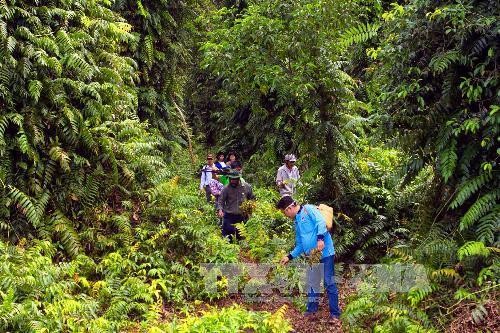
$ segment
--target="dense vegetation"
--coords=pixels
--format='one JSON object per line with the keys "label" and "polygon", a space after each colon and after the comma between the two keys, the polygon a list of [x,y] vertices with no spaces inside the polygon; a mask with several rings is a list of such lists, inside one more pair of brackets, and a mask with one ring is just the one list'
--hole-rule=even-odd
{"label": "dense vegetation", "polygon": [[[498,331],[500,191],[499,5],[497,1],[410,0],[391,3],[381,0],[359,1],[290,0],[215,1],[0,0],[0,332],[116,332],[120,331],[185,332],[254,330],[258,332],[285,332],[291,330],[284,306],[274,313],[251,311],[242,306],[208,308],[199,316],[197,310],[228,296],[227,280],[219,279],[216,290],[204,289],[202,263],[235,263],[245,260],[270,264],[273,281],[286,281],[287,295],[294,297],[293,306],[301,307],[299,278],[294,268],[276,265],[293,243],[292,225],[272,206],[278,195],[272,187],[275,171],[285,153],[297,153],[303,176],[297,199],[332,204],[336,213],[335,245],[337,263],[413,263],[424,266],[429,284],[415,285],[407,292],[380,291],[368,276],[350,296],[342,318],[345,330],[381,332]],[[195,157],[186,152],[194,147],[200,157],[207,151],[237,149],[244,162],[245,179],[254,185],[258,200],[253,216],[239,228],[245,240],[235,245],[222,238],[211,206],[197,193]],[[240,288],[248,278],[248,271],[240,277]]]}

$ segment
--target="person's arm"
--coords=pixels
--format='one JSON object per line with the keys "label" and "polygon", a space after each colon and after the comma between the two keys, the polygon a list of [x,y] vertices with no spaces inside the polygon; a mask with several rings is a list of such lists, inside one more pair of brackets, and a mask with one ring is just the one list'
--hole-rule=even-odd
{"label": "person's arm", "polygon": [[297,226],[295,226],[295,233],[296,231],[295,240],[295,248],[287,255],[283,257],[280,261],[281,264],[286,264],[291,260],[299,256],[303,253],[303,249],[301,244]]}
{"label": "person's arm", "polygon": [[247,200],[255,200],[256,198],[253,192],[251,185],[248,185],[248,189],[249,187],[247,194]]}
{"label": "person's arm", "polygon": [[226,188],[224,188],[221,193],[218,199],[217,204],[217,211],[223,210],[223,207],[226,200]]}
{"label": "person's arm", "polygon": [[212,169],[212,179],[216,179],[217,180],[219,179],[219,175],[218,174],[219,168],[216,166],[215,165]]}
{"label": "person's arm", "polygon": [[282,187],[283,183],[283,178],[280,171],[282,170],[280,169],[278,169],[276,177],[276,184],[278,187]]}
{"label": "person's arm", "polygon": [[296,225],[295,236],[295,248],[289,253],[288,257],[290,260],[299,256],[304,252],[303,248],[301,244],[300,239],[298,228]]}

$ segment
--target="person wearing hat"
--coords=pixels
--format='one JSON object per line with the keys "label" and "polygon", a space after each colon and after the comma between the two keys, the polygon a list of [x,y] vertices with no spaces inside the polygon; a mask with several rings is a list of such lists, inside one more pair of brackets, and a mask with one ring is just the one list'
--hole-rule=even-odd
{"label": "person wearing hat", "polygon": [[[324,217],[315,205],[300,205],[290,196],[283,196],[275,206],[286,216],[294,221],[296,242],[295,247],[288,255],[283,257],[280,262],[283,265],[302,254],[311,255],[313,250],[321,252],[321,256],[320,263],[323,264],[322,270],[325,288],[328,295],[330,319],[337,320],[340,315],[340,311],[338,301],[338,291],[334,277],[334,247],[333,240],[327,229]],[[313,315],[318,311],[319,299],[319,283],[321,270],[314,269],[308,272],[308,283],[307,287],[308,299],[306,315]]]}
{"label": "person wearing hat", "polygon": [[[243,173],[243,166],[241,161],[237,160],[232,163],[232,169],[237,171],[241,174]],[[243,177],[241,175],[240,179],[240,182],[243,183],[245,183],[245,181]]]}
{"label": "person wearing hat", "polygon": [[203,167],[201,171],[200,184],[200,190],[205,190],[207,202],[211,203],[211,194],[210,183],[212,179],[212,178],[216,178],[216,176],[214,177],[215,173],[218,169],[215,167],[212,154],[207,154],[207,164]]}
{"label": "person wearing hat", "polygon": [[296,158],[294,154],[286,154],[285,157],[285,163],[278,169],[276,179],[276,184],[278,187],[281,196],[293,196],[296,191],[296,186],[300,176],[298,168],[295,166]]}
{"label": "person wearing hat", "polygon": [[252,187],[247,183],[241,183],[241,172],[233,169],[229,174],[229,185],[224,188],[219,196],[218,205],[218,216],[223,218],[222,229],[222,233],[224,237],[228,237],[232,242],[234,235],[238,240],[242,238],[234,225],[245,221],[246,219],[243,215],[240,206],[246,200],[255,200],[255,195],[253,194]]}

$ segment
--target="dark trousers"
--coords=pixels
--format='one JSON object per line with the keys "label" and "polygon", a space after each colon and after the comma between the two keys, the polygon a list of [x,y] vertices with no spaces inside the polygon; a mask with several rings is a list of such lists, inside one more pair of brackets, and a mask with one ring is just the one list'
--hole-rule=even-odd
{"label": "dark trousers", "polygon": [[210,203],[211,201],[211,190],[209,185],[207,185],[205,186],[206,198],[207,202]]}
{"label": "dark trousers", "polygon": [[222,234],[224,237],[228,237],[231,242],[236,235],[236,239],[239,240],[241,239],[241,235],[240,235],[238,230],[236,229],[234,225],[245,221],[245,219],[242,215],[234,214],[224,213],[222,228]]}
{"label": "dark trousers", "polygon": [[[321,263],[323,264],[323,271],[324,287],[325,287],[329,302],[329,309],[330,315],[338,317],[341,313],[339,308],[338,299],[338,292],[334,276],[334,255],[321,259]],[[308,272],[308,287],[307,285],[308,295],[307,312],[312,313],[316,312],[318,310],[319,298],[320,294],[319,291],[320,269],[314,269]]]}

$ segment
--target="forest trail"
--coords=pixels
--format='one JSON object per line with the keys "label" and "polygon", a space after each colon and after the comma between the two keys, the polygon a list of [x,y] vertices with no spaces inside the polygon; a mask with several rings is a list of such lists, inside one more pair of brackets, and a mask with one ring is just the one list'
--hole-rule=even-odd
{"label": "forest trail", "polygon": [[[305,316],[303,312],[297,308],[297,304],[293,304],[292,297],[285,297],[277,292],[272,294],[263,296],[256,298],[249,297],[242,293],[233,294],[219,300],[209,301],[199,305],[194,312],[201,316],[206,311],[210,308],[225,308],[237,305],[248,310],[257,311],[266,311],[271,313],[275,313],[284,306],[286,307],[285,316],[294,329],[290,332],[301,333],[340,333],[347,332],[342,326],[341,320],[329,320],[328,299],[323,291],[319,305],[319,309],[315,316],[311,317]],[[347,298],[355,291],[345,284],[338,284],[340,309],[344,309],[347,302]],[[245,263],[254,264],[257,263],[244,255],[244,254],[240,253],[240,263]],[[166,317],[170,317],[174,313],[169,313]]]}
{"label": "forest trail", "polygon": [[[273,313],[279,310],[282,306],[286,305],[285,317],[293,327],[293,332],[300,333],[341,333],[346,332],[342,327],[340,320],[333,321],[329,319],[328,304],[327,296],[323,295],[320,301],[319,310],[316,316],[311,318],[306,316],[292,304],[291,300],[275,295],[269,296],[267,301],[249,302],[241,295],[224,298],[212,304],[219,307],[227,307],[236,304],[241,306],[248,310],[259,311],[267,311]],[[345,306],[347,297],[349,293],[347,289],[339,285],[339,304],[342,310]]]}
{"label": "forest trail", "polygon": [[[343,333],[344,331],[340,320],[329,320],[328,299],[326,295],[323,291],[321,298],[318,311],[314,316],[308,317],[293,304],[291,299],[280,295],[276,293],[267,296],[266,298],[262,297],[255,301],[245,299],[245,295],[239,294],[232,298],[228,297],[219,301],[221,306],[230,306],[233,304],[237,304],[247,309],[255,311],[266,311],[274,313],[284,306],[286,306],[285,317],[293,327],[293,332],[300,333]],[[338,285],[339,295],[339,303],[340,309],[344,309],[348,297],[352,290],[348,289],[346,285]],[[254,263],[252,260],[241,254],[240,255],[240,262],[247,263]]]}

